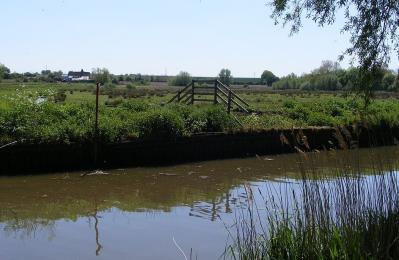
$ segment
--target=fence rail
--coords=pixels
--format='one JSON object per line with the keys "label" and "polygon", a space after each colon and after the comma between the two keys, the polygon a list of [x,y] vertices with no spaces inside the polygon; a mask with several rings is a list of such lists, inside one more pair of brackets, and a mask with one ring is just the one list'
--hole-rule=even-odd
{"label": "fence rail", "polygon": [[[216,104],[220,104],[225,105],[229,114],[230,114],[233,109],[235,109],[241,112],[249,113],[249,104],[245,101],[228,86],[224,84],[218,80],[194,80],[176,94],[168,103],[176,102],[186,104],[193,104],[197,102],[206,102]],[[208,98],[204,98],[203,96],[213,96],[213,99]]]}

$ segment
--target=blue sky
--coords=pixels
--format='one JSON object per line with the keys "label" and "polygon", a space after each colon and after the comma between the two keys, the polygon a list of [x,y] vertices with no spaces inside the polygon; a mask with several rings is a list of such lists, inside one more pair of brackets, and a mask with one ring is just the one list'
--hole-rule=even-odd
{"label": "blue sky", "polygon": [[[336,60],[338,56],[348,45],[348,35],[339,33],[343,20],[339,19],[335,25],[319,28],[311,22],[305,22],[300,33],[290,37],[288,27],[276,26],[270,16],[270,7],[266,5],[267,0],[115,0],[111,1],[101,0],[2,0],[0,21],[2,25],[2,36],[0,42],[0,62],[6,65],[13,71],[23,72],[28,71],[35,72],[47,68],[53,70],[90,70],[95,67],[106,67],[114,74],[125,73],[162,74],[174,75],[183,70],[197,76],[214,76],[224,67],[230,68],[234,76],[248,77],[259,76],[264,69],[269,69],[279,76],[283,76],[292,72],[299,74],[310,71],[321,64],[322,60]],[[395,69],[399,67],[398,61],[395,57],[389,66]],[[349,62],[343,61],[343,67],[347,67]]]}

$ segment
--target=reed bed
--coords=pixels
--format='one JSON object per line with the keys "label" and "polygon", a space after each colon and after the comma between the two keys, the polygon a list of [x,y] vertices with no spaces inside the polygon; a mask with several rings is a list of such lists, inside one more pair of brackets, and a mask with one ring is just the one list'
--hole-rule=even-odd
{"label": "reed bed", "polygon": [[[339,165],[328,175],[320,169],[308,168],[300,164],[302,178],[295,184],[280,190],[258,190],[263,206],[249,198],[249,206],[236,216],[235,226],[229,232],[233,242],[225,248],[224,258],[237,259],[399,259],[399,177],[395,167],[381,167],[385,162],[376,162],[377,166],[367,170]],[[247,189],[248,198],[253,196],[254,191]]]}

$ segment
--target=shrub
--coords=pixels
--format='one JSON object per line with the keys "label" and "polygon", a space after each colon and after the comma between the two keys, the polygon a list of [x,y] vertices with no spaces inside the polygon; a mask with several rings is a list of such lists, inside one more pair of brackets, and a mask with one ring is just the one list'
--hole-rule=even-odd
{"label": "shrub", "polygon": [[139,137],[147,139],[175,139],[183,135],[184,129],[184,123],[182,119],[175,113],[171,111],[163,110],[155,110],[147,112],[143,115],[138,124]]}
{"label": "shrub", "polygon": [[150,108],[151,107],[149,103],[141,101],[129,100],[130,101],[126,101],[121,104],[121,108],[134,112],[141,112],[148,111]]}
{"label": "shrub", "polygon": [[134,90],[137,88],[132,84],[130,83],[126,85],[126,88],[129,90]]}
{"label": "shrub", "polygon": [[169,80],[168,84],[172,86],[184,86],[188,85],[191,81],[192,80],[191,75],[187,72],[182,71],[176,76]]}
{"label": "shrub", "polygon": [[207,127],[206,131],[209,132],[220,132],[228,129],[232,127],[234,123],[233,119],[226,111],[223,107],[219,106],[210,106],[204,111],[207,122]]}
{"label": "shrub", "polygon": [[65,101],[67,96],[66,97],[65,91],[59,91],[58,93],[54,95],[54,98],[55,102],[63,102]]}
{"label": "shrub", "polygon": [[105,105],[108,106],[116,107],[116,106],[120,105],[123,101],[122,99],[118,98],[117,99],[109,100],[105,101]]}

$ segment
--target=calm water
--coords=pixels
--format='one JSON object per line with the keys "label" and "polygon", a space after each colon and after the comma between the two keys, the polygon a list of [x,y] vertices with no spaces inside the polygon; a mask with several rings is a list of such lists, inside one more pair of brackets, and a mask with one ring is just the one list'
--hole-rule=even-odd
{"label": "calm water", "polygon": [[351,169],[360,167],[365,173],[372,167],[397,164],[399,148],[391,147],[356,151],[326,152],[310,155],[306,157],[299,155],[286,155],[206,162],[159,168],[140,168],[111,170],[102,175],[91,175],[86,172],[64,173],[37,176],[7,177],[0,177],[0,259],[185,259],[178,246],[189,256],[191,250],[193,256],[199,259],[218,259],[229,241],[227,228],[234,223],[235,216],[245,209],[248,200],[261,200],[259,195],[248,196],[248,189],[268,191],[271,185],[278,190],[296,185],[301,168],[310,168],[334,172],[338,165]]}

